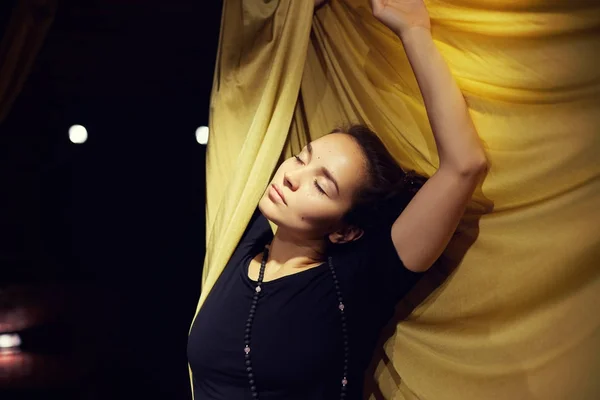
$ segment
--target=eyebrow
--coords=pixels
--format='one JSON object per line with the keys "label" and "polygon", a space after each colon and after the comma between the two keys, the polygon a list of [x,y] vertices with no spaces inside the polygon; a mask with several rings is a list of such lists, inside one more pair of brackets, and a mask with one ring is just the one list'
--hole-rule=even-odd
{"label": "eyebrow", "polygon": [[[321,171],[326,178],[333,182],[334,185],[338,194],[339,194],[339,186],[337,182],[337,181],[333,175],[326,167],[321,167]],[[311,158],[312,160],[313,150],[311,143],[308,143],[306,147]]]}

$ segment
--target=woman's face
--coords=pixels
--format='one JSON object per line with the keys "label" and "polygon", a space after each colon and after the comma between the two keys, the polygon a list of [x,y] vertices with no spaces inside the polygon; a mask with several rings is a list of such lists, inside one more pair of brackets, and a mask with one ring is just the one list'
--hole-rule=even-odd
{"label": "woman's face", "polygon": [[324,136],[310,143],[297,155],[283,162],[277,171],[259,203],[259,208],[265,217],[281,228],[308,239],[320,238],[341,228],[340,223],[343,216],[351,208],[354,195],[362,186],[366,180],[364,156],[361,149],[350,135],[336,133]]}

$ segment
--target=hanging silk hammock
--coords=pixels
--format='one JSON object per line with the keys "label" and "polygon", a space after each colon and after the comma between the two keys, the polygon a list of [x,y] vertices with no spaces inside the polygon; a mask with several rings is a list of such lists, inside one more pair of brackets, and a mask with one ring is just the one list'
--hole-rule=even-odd
{"label": "hanging silk hammock", "polygon": [[[600,399],[600,318],[597,306],[600,300],[600,11],[597,1],[521,0],[451,0],[426,2],[432,19],[433,36],[462,90],[491,162],[491,169],[446,252],[446,267],[432,269],[401,305],[408,316],[396,326],[367,375],[368,399],[443,400],[522,399]],[[402,166],[430,176],[438,164],[435,146],[419,90],[399,40],[372,17],[369,0],[331,0],[313,14],[313,1],[299,0],[280,1],[224,0],[221,32],[210,109],[211,136],[207,154],[206,254],[199,309],[228,261],[279,161],[344,122],[362,122],[375,130]]]}

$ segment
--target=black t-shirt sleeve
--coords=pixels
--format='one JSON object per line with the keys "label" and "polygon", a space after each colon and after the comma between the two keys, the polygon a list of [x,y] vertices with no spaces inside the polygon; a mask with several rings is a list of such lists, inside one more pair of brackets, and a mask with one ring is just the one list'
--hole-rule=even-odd
{"label": "black t-shirt sleeve", "polygon": [[369,239],[373,242],[368,246],[375,249],[375,253],[376,263],[374,263],[376,268],[376,276],[373,277],[375,284],[380,286],[390,297],[390,301],[395,304],[401,300],[415,284],[419,280],[423,274],[414,272],[406,268],[397,251],[393,243],[391,236],[391,227]]}
{"label": "black t-shirt sleeve", "polygon": [[423,273],[415,273],[405,267],[396,250],[391,238],[391,225],[388,229],[382,229],[375,233],[366,234],[354,243],[347,245],[342,245],[336,249],[339,268],[349,268],[351,271],[344,271],[346,288],[347,301],[355,310],[360,321],[377,325],[384,324],[392,317],[397,303],[405,296],[421,277]]}
{"label": "black t-shirt sleeve", "polygon": [[375,292],[380,301],[394,305],[405,296],[423,274],[414,272],[406,268],[396,250],[391,237],[391,225],[374,233],[365,234],[363,238],[359,239],[356,248],[356,252],[357,262],[361,262],[362,281],[364,286]]}

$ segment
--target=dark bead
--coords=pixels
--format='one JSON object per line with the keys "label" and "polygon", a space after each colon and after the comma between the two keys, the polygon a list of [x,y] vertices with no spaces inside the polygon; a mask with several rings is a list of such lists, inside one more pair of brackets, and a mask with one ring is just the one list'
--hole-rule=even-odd
{"label": "dark bead", "polygon": [[258,399],[258,393],[254,392],[252,392],[252,396],[254,399]]}
{"label": "dark bead", "polygon": [[246,323],[246,328],[251,328],[251,323],[249,322]]}
{"label": "dark bead", "polygon": [[253,379],[254,377],[253,373],[249,373],[248,375],[249,379]]}
{"label": "dark bead", "polygon": [[349,349],[346,345],[344,348],[344,352],[347,353],[348,353]]}
{"label": "dark bead", "polygon": [[257,304],[253,303],[250,308],[252,310],[256,310],[256,305]]}
{"label": "dark bead", "polygon": [[246,335],[247,334],[250,334],[251,330],[250,331],[250,327],[247,326],[245,330]]}
{"label": "dark bead", "polygon": [[252,366],[251,368],[250,366],[246,368],[246,371],[249,373],[251,373],[253,369],[252,370]]}
{"label": "dark bead", "polygon": [[252,387],[250,388],[253,393],[255,393],[257,390],[258,389],[254,386],[250,386]]}
{"label": "dark bead", "polygon": [[250,338],[250,334],[248,333],[246,333],[244,337],[245,342],[247,342]]}
{"label": "dark bead", "polygon": [[251,366],[251,362],[248,358],[245,362],[246,366],[250,367]]}
{"label": "dark bead", "polygon": [[250,355],[249,354],[245,354],[245,359],[248,360],[250,359]]}
{"label": "dark bead", "polygon": [[251,386],[254,386],[255,381],[252,379],[250,379],[249,382]]}

